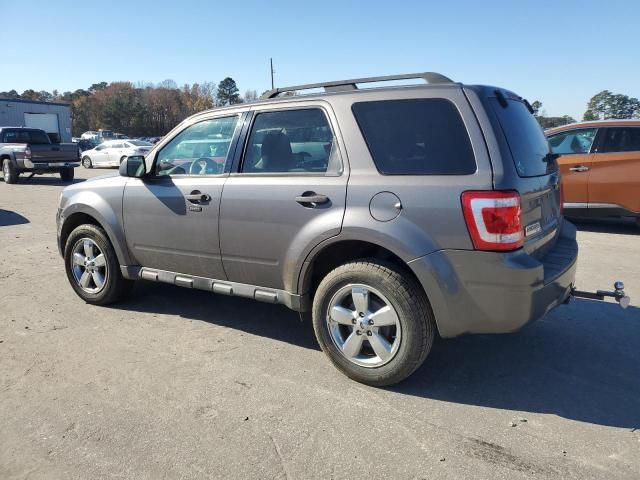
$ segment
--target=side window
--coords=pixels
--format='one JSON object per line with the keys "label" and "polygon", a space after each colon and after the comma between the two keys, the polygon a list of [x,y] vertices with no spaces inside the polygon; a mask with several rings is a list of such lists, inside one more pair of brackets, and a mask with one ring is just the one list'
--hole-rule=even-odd
{"label": "side window", "polygon": [[584,154],[589,153],[595,137],[597,129],[593,128],[588,129],[572,130],[567,132],[563,132],[549,137],[549,143],[553,153],[562,155],[575,154]]}
{"label": "side window", "polygon": [[106,146],[103,142],[102,144],[99,144],[95,149],[96,151],[100,151],[105,149],[106,147],[107,149],[107,144]]}
{"label": "side window", "polygon": [[606,153],[611,152],[627,152],[640,151],[640,127],[628,127],[626,128],[608,128],[606,132],[603,151]]}
{"label": "side window", "polygon": [[4,140],[2,140],[6,143],[15,143],[17,140],[17,132],[13,131],[9,131],[4,134]]}
{"label": "side window", "polygon": [[444,99],[410,99],[366,102],[354,103],[352,110],[377,168],[380,173],[388,175],[460,175],[473,174],[476,170],[476,163],[469,137],[460,115],[453,103]]}
{"label": "side window", "polygon": [[306,109],[259,113],[255,117],[243,159],[242,172],[247,173],[293,173],[340,174],[341,164],[330,125],[323,111],[317,107]]}
{"label": "side window", "polygon": [[231,143],[238,121],[238,115],[207,120],[192,125],[183,130],[158,152],[155,167],[155,175],[213,175],[223,173],[226,164]]}

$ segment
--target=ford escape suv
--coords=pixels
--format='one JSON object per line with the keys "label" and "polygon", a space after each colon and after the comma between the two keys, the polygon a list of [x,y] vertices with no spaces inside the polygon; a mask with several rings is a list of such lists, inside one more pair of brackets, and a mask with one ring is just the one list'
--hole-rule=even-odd
{"label": "ford escape suv", "polygon": [[[338,369],[359,382],[379,386],[395,383],[410,375],[427,357],[436,333],[448,338],[468,333],[514,332],[570,298],[578,253],[574,226],[563,220],[558,165],[527,101],[502,88],[463,85],[433,73],[339,81],[271,90],[257,102],[204,111],[183,121],[145,156],[131,156],[122,163],[119,176],[98,178],[67,187],[61,195],[57,218],[59,247],[71,287],[88,303],[103,305],[123,299],[136,279],[148,280],[285,305],[297,311],[310,313],[319,345]],[[418,85],[380,87],[381,82],[414,79]],[[321,94],[290,94],[312,89],[325,89]]]}

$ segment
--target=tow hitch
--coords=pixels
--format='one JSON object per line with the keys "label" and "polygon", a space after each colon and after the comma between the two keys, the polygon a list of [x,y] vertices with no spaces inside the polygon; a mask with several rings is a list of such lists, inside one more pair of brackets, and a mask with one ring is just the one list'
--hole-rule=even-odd
{"label": "tow hitch", "polygon": [[591,299],[603,301],[606,297],[613,297],[624,310],[630,305],[630,297],[625,294],[624,289],[624,284],[621,280],[614,283],[614,291],[598,290],[595,293],[593,292],[582,291],[572,288],[571,293],[571,297]]}

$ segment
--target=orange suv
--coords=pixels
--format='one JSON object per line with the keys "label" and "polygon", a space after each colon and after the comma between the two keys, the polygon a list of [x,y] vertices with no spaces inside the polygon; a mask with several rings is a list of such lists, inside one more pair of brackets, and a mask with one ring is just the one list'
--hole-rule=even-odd
{"label": "orange suv", "polygon": [[553,152],[560,155],[558,162],[560,166],[564,191],[564,209],[567,216],[585,217],[635,217],[640,227],[640,120],[604,120],[578,123],[551,129],[545,132]]}

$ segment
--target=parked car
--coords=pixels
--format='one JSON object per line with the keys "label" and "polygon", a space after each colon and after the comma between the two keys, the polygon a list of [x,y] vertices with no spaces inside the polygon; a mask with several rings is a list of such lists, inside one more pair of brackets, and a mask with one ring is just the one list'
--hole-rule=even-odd
{"label": "parked car", "polygon": [[94,148],[82,152],[82,164],[85,168],[102,167],[110,167],[119,166],[125,158],[131,155],[145,155],[152,147],[152,143],[136,140],[115,140],[101,143]]}
{"label": "parked car", "polygon": [[80,139],[77,143],[79,149],[81,153],[87,150],[91,150],[99,145],[99,143],[95,141],[84,139]]}
{"label": "parked car", "polygon": [[28,173],[32,175],[50,173],[58,173],[63,181],[72,181],[74,177],[74,168],[79,166],[79,153],[78,146],[73,143],[51,143],[50,139],[45,130],[19,127],[0,127],[0,162],[2,166],[4,183],[11,184],[17,182],[21,174]]}
{"label": "parked car", "polygon": [[[58,244],[72,288],[86,303],[100,305],[116,302],[129,293],[133,280],[141,279],[282,304],[311,316],[318,342],[335,366],[351,378],[370,385],[388,385],[406,378],[426,359],[437,331],[443,338],[467,334],[513,332],[571,298],[578,252],[575,228],[561,216],[559,170],[544,135],[525,100],[508,90],[458,84],[436,73],[341,81],[269,91],[256,103],[219,108],[199,113],[182,122],[145,156],[130,156],[120,164],[120,177],[101,178],[64,188],[57,215]],[[355,88],[362,84],[410,78],[425,80],[428,85],[378,88]],[[282,93],[325,87],[326,94],[290,96]]]}
{"label": "parked car", "polygon": [[640,224],[640,120],[607,120],[606,121],[584,122],[551,129],[545,132],[551,145],[552,151],[560,156],[558,160],[561,169],[564,192],[564,208],[567,215],[578,217],[633,217]]}

